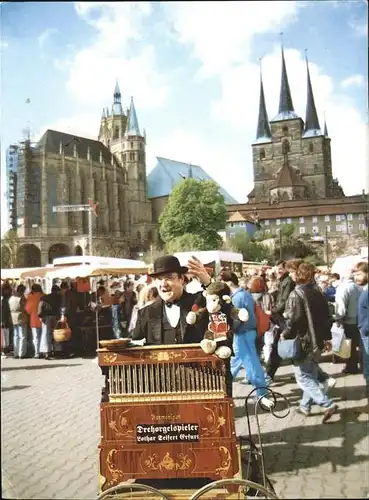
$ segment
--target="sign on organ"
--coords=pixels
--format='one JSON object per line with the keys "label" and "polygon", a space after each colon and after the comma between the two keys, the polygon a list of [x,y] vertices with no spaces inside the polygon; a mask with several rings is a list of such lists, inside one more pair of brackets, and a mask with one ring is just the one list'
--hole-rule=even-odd
{"label": "sign on organ", "polygon": [[164,442],[198,442],[200,438],[199,433],[199,424],[179,424],[158,425],[148,424],[136,425],[136,443],[143,442],[157,443]]}

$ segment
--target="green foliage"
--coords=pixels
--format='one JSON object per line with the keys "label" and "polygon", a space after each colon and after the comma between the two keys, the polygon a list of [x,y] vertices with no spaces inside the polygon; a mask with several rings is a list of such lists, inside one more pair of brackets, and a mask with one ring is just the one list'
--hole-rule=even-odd
{"label": "green foliage", "polygon": [[[219,193],[219,189],[213,181],[200,181],[190,178],[182,181],[175,187],[169,197],[168,202],[164,210],[159,219],[160,229],[160,236],[165,243],[168,250],[174,246],[179,246],[183,249],[184,243],[191,243],[191,245],[199,246],[201,241],[202,250],[211,250],[220,248],[222,241],[221,237],[218,235],[218,231],[225,228],[227,217],[227,212],[223,196]],[[191,239],[186,235],[197,236],[199,239]],[[180,237],[185,238],[180,240],[176,241]],[[191,250],[189,247],[184,249]]]}
{"label": "green foliage", "polygon": [[234,238],[230,242],[232,249],[237,252],[242,253],[244,260],[249,261],[261,262],[265,260],[269,262],[272,256],[269,248],[262,244],[254,241],[246,232],[236,234]]}
{"label": "green foliage", "polygon": [[282,233],[282,237],[286,239],[290,239],[294,237],[293,236],[297,234],[297,226],[294,224],[283,224],[280,229]]}
{"label": "green foliage", "polygon": [[166,248],[167,252],[171,254],[178,252],[185,251],[197,251],[208,250],[204,241],[202,237],[196,234],[187,233],[174,239],[167,243]]}

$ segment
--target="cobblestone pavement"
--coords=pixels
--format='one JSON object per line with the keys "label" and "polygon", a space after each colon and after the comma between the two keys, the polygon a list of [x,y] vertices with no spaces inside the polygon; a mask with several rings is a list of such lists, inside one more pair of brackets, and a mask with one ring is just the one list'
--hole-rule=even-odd
{"label": "cobblestone pavement", "polygon": [[[86,499],[96,497],[98,490],[97,446],[99,439],[99,404],[103,378],[97,365],[86,359],[57,360],[51,361],[28,359],[19,361],[9,358],[2,361],[1,379],[2,457],[2,497],[16,499]],[[300,392],[292,378],[292,369],[289,365],[280,368],[273,389],[287,396],[291,404],[290,414],[283,420],[263,413],[260,419],[267,471],[279,498],[366,498],[369,490],[369,459],[368,414],[359,411],[365,404],[364,382],[361,375],[340,376],[341,365],[323,364],[323,369],[338,377],[336,386],[332,391],[332,398],[339,404],[340,410],[326,425],[321,425],[322,411],[316,406],[311,417],[305,417],[296,412]],[[252,387],[235,382],[236,424],[238,434],[248,434],[244,408],[244,399]],[[256,420],[252,415],[252,431],[256,440]]]}

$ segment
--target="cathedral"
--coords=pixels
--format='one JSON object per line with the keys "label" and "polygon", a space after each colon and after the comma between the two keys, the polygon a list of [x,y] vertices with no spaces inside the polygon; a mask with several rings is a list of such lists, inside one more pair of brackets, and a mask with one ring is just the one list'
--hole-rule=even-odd
{"label": "cathedral", "polygon": [[138,253],[147,250],[157,237],[157,224],[153,222],[151,203],[147,197],[147,185],[145,149],[146,145],[145,133],[140,130],[133,98],[128,109],[123,109],[119,87],[117,82],[111,108],[104,108],[97,141],[48,129],[37,143],[24,142],[20,148],[16,178],[17,188],[14,193],[16,198],[17,232],[19,249],[17,257],[17,266],[44,265],[61,256],[89,253],[88,242],[88,213],[81,211],[56,212],[54,207],[67,204],[71,210],[74,205],[88,205],[89,201],[98,202],[97,215],[93,217],[93,251],[100,247],[100,252],[111,253],[111,247],[122,257],[137,257]]}

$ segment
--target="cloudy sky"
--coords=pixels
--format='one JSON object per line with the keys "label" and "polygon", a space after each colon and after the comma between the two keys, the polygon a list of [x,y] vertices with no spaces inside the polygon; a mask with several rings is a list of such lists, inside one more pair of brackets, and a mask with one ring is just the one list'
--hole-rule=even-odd
{"label": "cloudy sky", "polygon": [[[306,71],[303,50],[308,49],[311,76],[321,127],[323,127],[325,113],[332,146],[333,170],[347,194],[356,194],[368,185],[366,174],[367,142],[367,6],[365,0],[300,1],[194,2],[147,3],[143,2],[1,3],[1,53],[2,71],[1,102],[2,160],[6,146],[21,139],[29,123],[35,140],[48,128],[96,138],[103,106],[111,106],[115,80],[119,80],[124,106],[134,96],[140,126],[147,131],[148,172],[155,164],[155,157],[159,156],[200,165],[238,201],[243,202],[253,185],[251,145],[256,132],[259,92],[259,61],[261,57],[268,115],[270,120],[277,114],[281,67],[280,32],[283,32],[286,62],[295,110],[304,120],[306,100]],[[5,213],[2,209],[2,230]]]}

